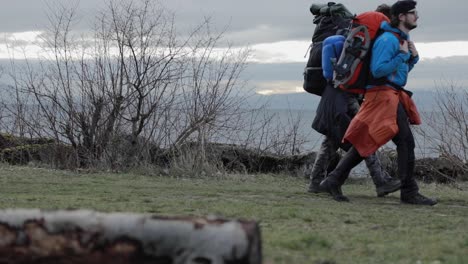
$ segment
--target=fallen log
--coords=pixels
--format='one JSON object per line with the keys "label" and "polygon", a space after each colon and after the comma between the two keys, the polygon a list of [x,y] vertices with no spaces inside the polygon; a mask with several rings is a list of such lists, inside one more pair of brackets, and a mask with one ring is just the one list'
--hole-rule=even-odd
{"label": "fallen log", "polygon": [[138,214],[116,213],[102,213],[86,210],[66,211],[16,210],[0,210],[0,263],[117,263],[204,264],[238,263],[243,264],[258,264],[262,262],[260,232],[258,224],[252,221],[236,220],[228,220],[216,218],[172,218]]}

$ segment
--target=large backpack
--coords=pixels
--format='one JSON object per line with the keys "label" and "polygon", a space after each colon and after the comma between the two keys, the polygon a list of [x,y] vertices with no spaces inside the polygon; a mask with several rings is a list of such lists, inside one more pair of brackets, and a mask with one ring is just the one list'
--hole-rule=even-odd
{"label": "large backpack", "polygon": [[372,77],[370,71],[370,61],[373,44],[376,38],[383,32],[380,28],[381,23],[385,21],[389,22],[389,19],[383,14],[379,12],[371,11],[360,14],[352,20],[352,27],[346,37],[341,54],[338,60],[334,66],[334,76],[333,80],[335,86],[347,91],[355,93],[364,93],[366,85],[368,84]]}
{"label": "large backpack", "polygon": [[312,4],[309,11],[315,16],[313,22],[316,26],[312,38],[312,42],[309,48],[310,50],[308,61],[304,70],[304,81],[303,86],[304,90],[312,94],[321,95],[328,81],[323,77],[322,60],[322,43],[327,37],[338,34],[342,34],[349,26],[350,22],[354,16],[343,4],[337,4],[333,2],[328,2],[330,3],[320,5]]}

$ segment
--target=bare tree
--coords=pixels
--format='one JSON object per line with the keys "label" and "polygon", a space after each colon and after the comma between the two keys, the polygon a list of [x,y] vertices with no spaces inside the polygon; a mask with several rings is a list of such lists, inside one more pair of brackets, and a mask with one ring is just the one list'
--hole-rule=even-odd
{"label": "bare tree", "polygon": [[200,158],[205,159],[205,145],[209,141],[211,136],[223,130],[228,124],[229,119],[239,114],[242,103],[245,97],[242,93],[243,83],[239,81],[239,76],[244,69],[249,54],[249,50],[244,48],[240,49],[235,49],[228,45],[222,50],[216,49],[220,43],[224,32],[218,33],[212,33],[211,30],[209,20],[206,20],[204,30],[197,32],[189,48],[191,53],[187,60],[186,75],[181,78],[181,94],[180,109],[181,117],[184,121],[183,125],[178,129],[176,138],[173,143],[173,147],[177,148],[193,136],[196,135],[195,139],[198,143],[200,147]]}
{"label": "bare tree", "polygon": [[249,95],[245,88],[246,81],[240,76],[246,67],[250,52],[249,48],[241,48],[230,45],[223,37],[226,29],[214,30],[209,17],[184,34],[176,31],[176,16],[157,2],[149,0],[133,0],[109,1],[94,19],[92,32],[79,33],[73,29],[77,23],[78,4],[68,6],[50,5],[48,14],[49,27],[42,37],[42,57],[36,62],[25,57],[25,63],[18,65],[12,59],[10,76],[12,80],[11,95],[16,100],[16,104],[4,104],[2,117],[14,120],[8,131],[17,134],[52,138],[59,144],[69,146],[73,151],[74,166],[102,166],[118,168],[152,162],[160,156],[176,156],[183,152],[182,146],[196,143],[194,167],[213,161],[207,158],[209,153],[207,148],[211,142],[234,143],[263,152],[273,152],[277,154],[297,154],[306,141],[299,131],[303,119],[289,111],[287,120],[282,120],[262,106],[252,108],[245,104]]}
{"label": "bare tree", "polygon": [[184,45],[176,42],[173,18],[162,9],[147,1],[109,1],[107,9],[102,11],[95,22],[93,37],[76,35],[72,29],[76,15],[77,6],[51,6],[48,14],[49,26],[47,33],[42,37],[44,56],[36,66],[27,61],[25,69],[20,71],[17,67],[13,72],[20,72],[21,78],[15,78],[15,90],[34,97],[39,110],[37,114],[44,122],[44,134],[52,134],[57,141],[69,143],[75,150],[81,163],[88,164],[93,161],[100,161],[107,152],[108,146],[113,137],[126,134],[133,147],[127,150],[127,156],[134,156],[138,150],[134,144],[153,115],[160,115],[168,109],[167,105],[174,101],[174,92],[181,67],[180,57]]}
{"label": "bare tree", "polygon": [[427,145],[431,146],[433,152],[438,154],[440,158],[445,159],[459,169],[468,172],[467,162],[468,160],[468,90],[450,83],[446,86],[438,87],[435,107],[432,111],[426,114],[425,119],[428,125],[423,129],[418,129],[417,132],[425,140]]}
{"label": "bare tree", "polygon": [[[17,99],[33,97],[32,104],[36,108],[29,119],[43,122],[42,130],[37,134],[54,137],[56,141],[70,144],[75,151],[78,165],[86,166],[106,160],[131,165],[149,153],[150,146],[174,150],[197,134],[198,141],[205,144],[212,132],[225,124],[230,115],[238,111],[242,100],[239,96],[239,77],[245,66],[249,50],[229,47],[219,47],[223,33],[212,32],[209,18],[202,22],[180,40],[175,27],[175,16],[156,2],[148,0],[132,1],[109,1],[105,9],[96,18],[92,35],[77,35],[73,29],[76,19],[78,5],[67,6],[51,5],[48,15],[50,27],[42,37],[43,57],[37,64],[26,59],[25,67],[13,67],[11,75],[15,83],[12,87]],[[131,145],[117,152],[113,142],[122,142],[122,138]],[[19,108],[14,111],[19,119],[26,120]],[[20,107],[22,102],[18,101],[15,107]]]}

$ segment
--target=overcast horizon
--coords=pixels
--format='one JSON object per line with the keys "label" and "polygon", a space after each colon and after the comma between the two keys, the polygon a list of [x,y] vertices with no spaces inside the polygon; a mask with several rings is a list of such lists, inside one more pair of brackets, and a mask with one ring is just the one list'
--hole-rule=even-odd
{"label": "overcast horizon", "polygon": [[[182,30],[201,22],[206,15],[212,18],[214,28],[220,30],[227,29],[224,35],[229,42],[237,46],[249,46],[252,50],[250,64],[243,75],[250,80],[249,86],[262,94],[302,92],[302,72],[306,62],[305,54],[309,44],[314,27],[309,9],[311,3],[327,3],[325,2],[298,0],[293,2],[276,0],[270,1],[225,1],[205,0],[201,2],[185,0],[158,1],[176,14],[176,26]],[[408,83],[408,89],[423,90],[437,89],[437,83],[453,83],[461,87],[467,88],[468,80],[464,71],[468,68],[468,36],[465,32],[466,23],[458,22],[468,8],[468,2],[450,0],[441,5],[440,1],[427,0],[418,2],[417,8],[420,16],[418,28],[411,32],[411,37],[415,41],[422,60],[414,69]],[[5,47],[6,42],[11,45],[14,41],[32,48],[37,38],[47,25],[46,9],[48,5],[53,7],[55,3],[76,3],[69,0],[43,1],[17,0],[15,1],[3,1],[3,7],[0,11],[0,36],[6,36],[0,39],[0,58],[8,59],[8,52]],[[84,31],[89,30],[93,17],[106,1],[82,0],[78,3],[80,21],[74,29]],[[380,2],[358,1],[347,0],[338,2],[345,4],[351,12],[356,13],[375,9]]]}

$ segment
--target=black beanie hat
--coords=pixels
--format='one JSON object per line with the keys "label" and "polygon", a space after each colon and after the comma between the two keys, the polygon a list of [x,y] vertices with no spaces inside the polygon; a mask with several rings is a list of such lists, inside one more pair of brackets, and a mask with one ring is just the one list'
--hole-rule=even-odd
{"label": "black beanie hat", "polygon": [[402,0],[398,1],[391,6],[391,14],[394,16],[398,16],[399,14],[406,13],[411,10],[415,9],[417,3],[415,2],[417,1],[409,0]]}

